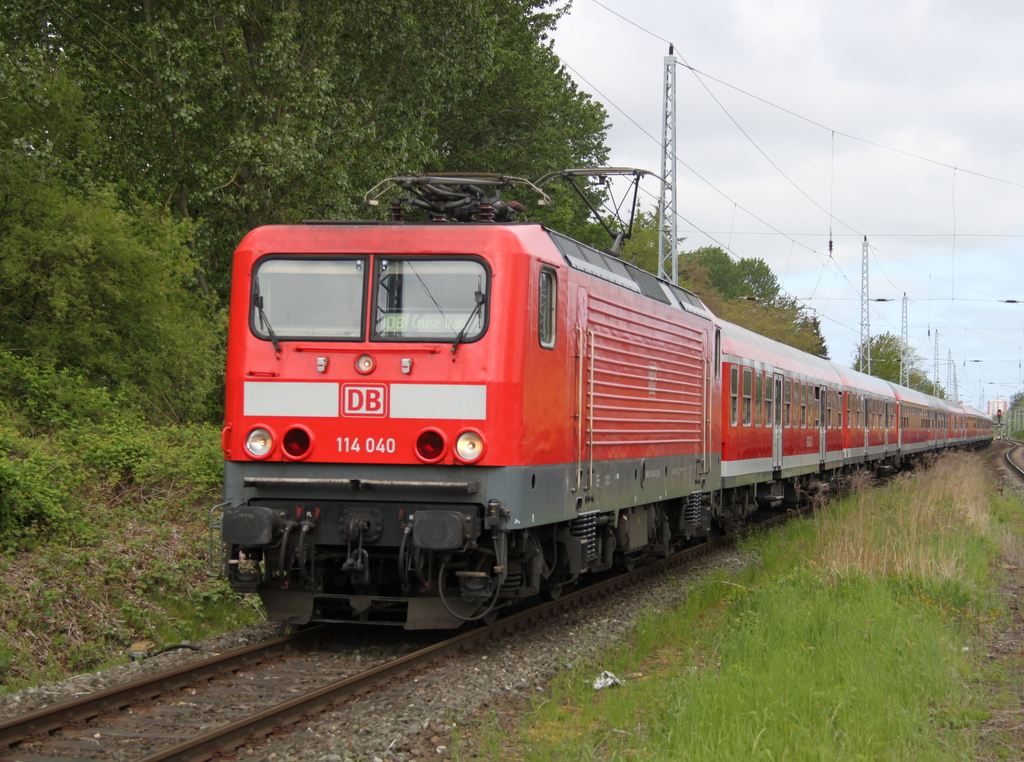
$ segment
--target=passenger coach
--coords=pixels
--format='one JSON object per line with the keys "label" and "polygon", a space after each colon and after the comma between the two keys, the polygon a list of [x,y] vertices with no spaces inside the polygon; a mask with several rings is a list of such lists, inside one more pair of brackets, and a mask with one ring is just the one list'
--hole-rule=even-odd
{"label": "passenger coach", "polygon": [[722,483],[725,501],[735,506],[732,515],[743,515],[759,505],[798,499],[798,492],[864,464],[887,471],[900,467],[905,459],[948,447],[962,447],[988,443],[992,437],[992,420],[973,408],[934,397],[838,365],[761,336],[739,326],[719,321],[723,344],[722,375],[728,380],[722,409]]}

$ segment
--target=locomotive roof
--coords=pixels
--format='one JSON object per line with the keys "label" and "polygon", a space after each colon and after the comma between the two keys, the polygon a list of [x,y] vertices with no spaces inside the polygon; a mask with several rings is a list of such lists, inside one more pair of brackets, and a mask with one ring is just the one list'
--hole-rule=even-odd
{"label": "locomotive roof", "polygon": [[710,312],[695,294],[683,288],[658,278],[644,270],[623,260],[615,253],[599,250],[554,231],[548,230],[549,235],[569,266],[643,295],[667,305],[677,307],[710,320]]}

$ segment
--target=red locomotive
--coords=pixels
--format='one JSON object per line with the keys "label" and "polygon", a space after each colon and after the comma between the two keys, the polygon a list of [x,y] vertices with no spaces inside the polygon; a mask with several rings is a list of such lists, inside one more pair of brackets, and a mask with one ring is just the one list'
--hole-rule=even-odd
{"label": "red locomotive", "polygon": [[256,228],[235,252],[230,312],[225,427],[225,501],[213,514],[223,542],[225,571],[234,590],[259,593],[272,620],[295,624],[313,621],[392,622],[411,628],[443,628],[490,617],[502,606],[540,594],[554,596],[582,575],[663,554],[722,525],[736,524],[759,506],[797,502],[807,484],[865,464],[892,466],[923,450],[983,443],[992,438],[991,419],[973,411],[836,366],[716,319],[694,295],[621,260],[535,224],[512,222],[517,205],[500,199],[507,177],[439,178],[412,176],[394,180],[435,222],[324,223]]}

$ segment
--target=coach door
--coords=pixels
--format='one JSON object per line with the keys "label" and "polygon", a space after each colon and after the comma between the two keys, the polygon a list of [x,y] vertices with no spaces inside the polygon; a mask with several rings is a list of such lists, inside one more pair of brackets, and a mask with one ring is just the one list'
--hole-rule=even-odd
{"label": "coach door", "polygon": [[782,423],[784,376],[776,372],[774,376],[774,398],[772,424],[772,470],[777,471],[781,470],[783,463],[783,428]]}
{"label": "coach door", "polygon": [[826,460],[827,446],[826,430],[827,426],[828,398],[828,388],[823,385],[816,389],[817,397],[816,401],[819,430],[819,454],[820,464],[824,465]]}
{"label": "coach door", "polygon": [[891,420],[890,403],[887,401],[883,403],[884,413],[884,424],[885,428],[884,439],[884,453],[888,454],[890,450],[890,430]]}

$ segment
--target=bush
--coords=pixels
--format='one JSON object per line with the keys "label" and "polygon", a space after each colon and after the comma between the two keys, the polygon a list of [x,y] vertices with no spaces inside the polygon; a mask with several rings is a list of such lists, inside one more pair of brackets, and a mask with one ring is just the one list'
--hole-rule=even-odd
{"label": "bush", "polygon": [[154,425],[121,398],[114,398],[104,389],[91,386],[78,375],[40,361],[0,352],[0,475],[0,544],[16,548],[46,537],[89,543],[94,539],[97,512],[120,511],[126,492],[135,493],[136,513],[159,507],[161,516],[181,505],[206,501],[220,482],[222,467],[218,428],[210,424]]}
{"label": "bush", "polygon": [[0,351],[0,408],[27,433],[47,433],[77,422],[100,423],[122,415],[123,405],[114,400],[107,390],[89,383],[81,375],[68,370],[58,370],[50,363],[44,360],[19,356],[9,352]]}
{"label": "bush", "polygon": [[0,425],[0,542],[7,546],[47,528],[68,532],[89,534],[87,524],[75,527],[71,517],[81,515],[83,506],[80,489],[82,485],[81,474],[50,441],[24,437],[8,425]]}

